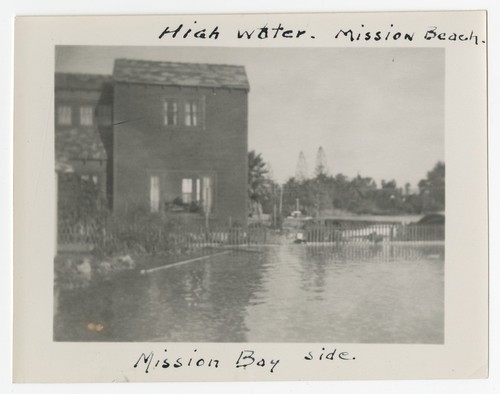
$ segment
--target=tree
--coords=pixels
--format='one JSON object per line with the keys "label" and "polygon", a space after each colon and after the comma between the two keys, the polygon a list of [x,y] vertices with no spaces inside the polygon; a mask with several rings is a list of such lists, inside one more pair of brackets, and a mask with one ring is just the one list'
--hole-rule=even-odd
{"label": "tree", "polygon": [[267,175],[269,171],[260,153],[258,154],[253,150],[248,153],[248,192],[251,211],[253,213],[257,210],[258,212],[260,206],[266,197],[269,191],[269,184]]}
{"label": "tree", "polygon": [[299,204],[299,208],[304,214],[322,217],[339,210],[360,214],[391,214],[418,213],[443,210],[445,201],[445,170],[444,163],[439,162],[427,174],[427,178],[422,180],[418,184],[420,191],[416,193],[411,191],[411,186],[408,182],[400,188],[395,180],[382,180],[379,188],[373,178],[359,175],[351,179],[342,174],[338,174],[334,177],[323,172],[325,166],[321,165],[317,166],[316,176],[311,179],[303,179],[291,178],[283,185],[283,205],[285,213],[290,213],[297,209],[297,200]]}
{"label": "tree", "polygon": [[321,175],[327,176],[329,172],[328,167],[326,156],[322,146],[320,146],[317,152],[316,160],[315,175],[317,177]]}
{"label": "tree", "polygon": [[380,208],[378,205],[378,195],[380,191],[377,187],[376,182],[370,177],[363,177],[359,174],[351,180],[348,186],[347,205],[349,211],[357,213],[380,213]]}
{"label": "tree", "polygon": [[301,182],[305,181],[308,177],[308,169],[306,160],[303,152],[301,151],[300,151],[296,169],[296,173],[295,177],[296,181]]}
{"label": "tree", "polygon": [[433,169],[427,173],[426,179],[422,179],[418,184],[419,189],[422,200],[422,211],[436,211],[443,210],[445,206],[445,162],[437,162]]}
{"label": "tree", "polygon": [[309,189],[312,195],[314,206],[315,214],[320,217],[324,211],[330,210],[334,208],[334,189],[333,178],[322,173],[321,173],[308,183],[310,183]]}

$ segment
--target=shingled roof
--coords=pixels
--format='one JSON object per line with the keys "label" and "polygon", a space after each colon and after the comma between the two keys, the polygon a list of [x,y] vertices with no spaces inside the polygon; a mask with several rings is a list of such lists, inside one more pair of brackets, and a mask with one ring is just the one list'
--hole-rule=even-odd
{"label": "shingled roof", "polygon": [[55,150],[56,160],[62,162],[67,162],[70,160],[107,160],[107,155],[103,143],[97,131],[91,128],[71,129],[64,129],[60,130],[56,128],[55,133]]}
{"label": "shingled roof", "polygon": [[209,64],[150,61],[127,59],[116,59],[114,65],[113,77],[116,82],[137,83],[177,86],[200,87],[218,88],[222,87],[234,89],[240,89],[249,90],[249,85],[244,66]]}
{"label": "shingled roof", "polygon": [[108,75],[91,74],[75,73],[66,73],[57,72],[55,75],[55,89],[67,89],[90,90],[99,90],[103,89],[104,85],[109,84],[113,82],[112,76]]}

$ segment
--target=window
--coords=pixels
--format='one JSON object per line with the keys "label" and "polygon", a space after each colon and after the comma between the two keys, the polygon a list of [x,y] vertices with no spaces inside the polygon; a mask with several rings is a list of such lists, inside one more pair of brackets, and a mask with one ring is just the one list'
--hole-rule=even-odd
{"label": "window", "polygon": [[105,126],[110,126],[112,123],[112,110],[110,105],[99,105],[97,109],[97,113],[98,121],[99,124]]}
{"label": "window", "polygon": [[159,212],[160,204],[160,183],[159,176],[155,175],[151,175],[150,178],[150,209],[152,213]]}
{"label": "window", "polygon": [[57,123],[60,125],[71,125],[72,123],[72,109],[70,106],[64,105],[60,105],[57,109]]}
{"label": "window", "polygon": [[202,180],[202,188],[203,208],[205,213],[208,214],[212,213],[213,209],[213,188],[212,181],[211,177],[205,176]]}
{"label": "window", "polygon": [[174,100],[165,100],[164,103],[163,113],[164,115],[164,125],[167,126],[176,126],[178,122],[178,109],[177,102]]}
{"label": "window", "polygon": [[198,179],[196,179],[196,202],[200,202],[201,198],[201,181],[198,177]]}
{"label": "window", "polygon": [[98,175],[83,174],[80,176],[80,180],[85,183],[90,183],[91,181],[94,185],[98,185],[99,181],[99,179]]}
{"label": "window", "polygon": [[198,102],[195,100],[190,100],[185,102],[185,125],[190,127],[194,127],[198,126]]}
{"label": "window", "polygon": [[201,99],[187,99],[167,98],[163,100],[163,107],[162,111],[163,115],[163,126],[171,128],[198,128],[203,127],[204,121],[203,117],[204,115],[204,101]]}
{"label": "window", "polygon": [[80,107],[80,125],[87,126],[91,126],[93,123],[93,108],[90,106],[84,106]]}
{"label": "window", "polygon": [[185,178],[183,179],[182,180],[182,202],[185,204],[190,204],[192,200],[192,179]]}
{"label": "window", "polygon": [[155,170],[151,174],[160,176],[159,184],[160,194],[160,210],[170,213],[186,213],[202,215],[208,214],[212,214],[214,210],[215,191],[214,175],[201,170],[173,170],[169,171]]}

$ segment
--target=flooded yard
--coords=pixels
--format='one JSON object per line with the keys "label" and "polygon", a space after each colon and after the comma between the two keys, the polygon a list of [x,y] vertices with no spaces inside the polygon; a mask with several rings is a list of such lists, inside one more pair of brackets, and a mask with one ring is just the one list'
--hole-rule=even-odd
{"label": "flooded yard", "polygon": [[134,341],[191,342],[333,342],[356,343],[444,343],[444,244],[375,244],[366,243],[334,246],[280,245],[236,251],[142,275],[135,272],[82,289],[56,292],[54,326],[54,339],[58,341]]}

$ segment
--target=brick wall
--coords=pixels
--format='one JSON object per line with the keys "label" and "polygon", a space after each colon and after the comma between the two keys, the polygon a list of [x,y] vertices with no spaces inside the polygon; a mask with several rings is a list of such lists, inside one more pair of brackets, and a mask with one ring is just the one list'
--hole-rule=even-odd
{"label": "brick wall", "polygon": [[[247,211],[247,91],[241,90],[167,87],[147,85],[116,83],[114,89],[114,146],[113,159],[114,209],[118,211],[138,206],[149,208],[150,189],[148,171],[183,171],[215,174],[213,218],[219,222],[237,222],[246,225]],[[163,125],[163,100],[173,98],[181,100],[197,98],[204,101],[204,127],[197,128],[177,127],[167,127]]]}

